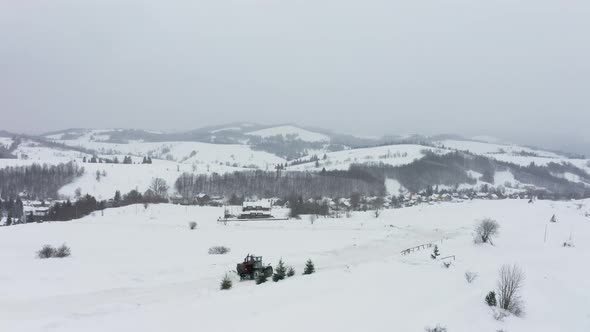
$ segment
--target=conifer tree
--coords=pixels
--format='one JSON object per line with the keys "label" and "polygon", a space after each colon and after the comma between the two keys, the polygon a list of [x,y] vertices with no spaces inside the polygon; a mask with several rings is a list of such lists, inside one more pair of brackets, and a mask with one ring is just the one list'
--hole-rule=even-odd
{"label": "conifer tree", "polygon": [[281,259],[278,264],[274,274],[273,277],[273,281],[276,282],[285,279],[287,271],[282,259]]}
{"label": "conifer tree", "polygon": [[291,266],[290,266],[287,271],[286,277],[291,277],[295,275],[296,273],[295,269]]}
{"label": "conifer tree", "polygon": [[311,259],[307,259],[309,260],[306,263],[305,268],[303,274],[306,275],[312,274],[315,273],[315,267]]}
{"label": "conifer tree", "polygon": [[233,285],[232,281],[227,274],[226,274],[222,280],[221,284],[220,285],[220,289],[223,290],[227,290],[231,289]]}
{"label": "conifer tree", "polygon": [[496,295],[494,291],[490,291],[486,297],[485,298],[486,303],[490,306],[496,306],[497,304]]}
{"label": "conifer tree", "polygon": [[431,258],[434,259],[435,259],[439,256],[440,256],[439,250],[437,245],[435,245],[434,248],[432,255],[431,253]]}
{"label": "conifer tree", "polygon": [[256,279],[256,284],[259,285],[263,283],[267,282],[268,278],[267,279],[266,273],[262,272],[263,273],[259,273]]}

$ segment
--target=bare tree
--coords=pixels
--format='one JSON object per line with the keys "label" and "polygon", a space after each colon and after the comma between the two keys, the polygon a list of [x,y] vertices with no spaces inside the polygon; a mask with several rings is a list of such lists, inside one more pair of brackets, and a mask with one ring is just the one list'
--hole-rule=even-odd
{"label": "bare tree", "polygon": [[375,211],[374,209],[374,214],[375,218],[379,218],[381,214],[381,211],[378,207]]}
{"label": "bare tree", "polygon": [[468,283],[471,283],[477,278],[478,274],[470,271],[466,271],[465,274],[465,278]]}
{"label": "bare tree", "polygon": [[522,269],[516,265],[511,266],[509,265],[503,265],[500,270],[498,284],[499,307],[519,317],[523,312],[523,303],[520,297],[520,291],[523,286],[525,279],[525,275]]}
{"label": "bare tree", "polygon": [[153,178],[151,184],[149,188],[150,189],[156,194],[156,196],[163,198],[166,198],[169,187],[164,179],[160,178]]}
{"label": "bare tree", "polygon": [[494,219],[486,218],[479,223],[476,227],[475,232],[475,237],[474,241],[477,243],[489,243],[493,245],[493,238],[498,234],[499,228],[499,224]]}

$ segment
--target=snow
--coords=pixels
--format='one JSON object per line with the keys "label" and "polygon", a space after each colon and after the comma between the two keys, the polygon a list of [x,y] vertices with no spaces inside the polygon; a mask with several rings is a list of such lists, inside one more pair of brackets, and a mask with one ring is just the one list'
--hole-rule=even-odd
{"label": "snow", "polygon": [[0,146],[2,146],[6,148],[9,148],[12,143],[13,143],[13,139],[9,137],[0,137]]}
{"label": "snow", "polygon": [[245,208],[248,207],[252,207],[257,208],[255,207],[269,208],[270,210],[271,206],[271,202],[272,201],[264,199],[266,200],[261,200],[249,202],[245,202],[241,205]]}
{"label": "snow", "polygon": [[494,175],[494,184],[496,185],[500,185],[504,186],[508,183],[514,186],[518,184],[520,184],[520,182],[516,180],[512,172],[508,171],[496,171]]}
{"label": "snow", "polygon": [[479,135],[480,136],[475,136],[471,138],[472,140],[485,142],[492,143],[499,143],[501,140],[499,138],[491,136]]}
{"label": "snow", "polygon": [[227,127],[223,128],[217,129],[210,131],[212,133],[216,133],[226,131],[239,131],[243,128],[237,127]]}
{"label": "snow", "polygon": [[288,167],[288,170],[297,171],[302,171],[307,170],[314,171],[321,171],[324,167],[327,170],[345,170],[349,168],[351,164],[374,163],[382,163],[394,166],[399,166],[409,164],[416,160],[424,157],[424,151],[430,151],[441,154],[448,153],[448,150],[437,149],[420,145],[410,144],[401,144],[397,145],[391,145],[367,148],[356,149],[352,149],[328,153],[326,155],[328,159],[324,160],[322,155],[318,155],[319,159],[319,167],[316,167],[315,162],[306,163]]}
{"label": "snow", "polygon": [[322,134],[306,130],[298,127],[292,126],[276,126],[278,127],[273,127],[246,133],[248,135],[261,137],[265,138],[278,135],[286,138],[289,136],[293,136],[298,139],[309,142],[326,142],[330,141],[329,136]]}
{"label": "snow", "polygon": [[[551,162],[559,163],[577,161],[552,152],[544,151],[516,145],[498,144],[481,142],[452,140],[443,140],[435,143],[439,146],[460,151],[468,151],[472,153],[485,156],[490,158],[523,166],[527,166],[532,162],[538,165],[545,165]],[[529,154],[531,155],[522,155],[522,153]]]}
{"label": "snow", "polygon": [[398,195],[405,190],[403,186],[400,184],[398,180],[389,178],[385,180],[385,186],[386,190],[389,195]]}
{"label": "snow", "polygon": [[[589,201],[569,202],[503,200],[440,204],[384,211],[378,220],[369,212],[342,219],[317,219],[313,225],[307,220],[240,222],[223,225],[215,221],[223,212],[222,208],[163,205],[137,206],[106,210],[78,221],[22,225],[0,228],[0,265],[8,268],[0,269],[0,331],[178,331],[235,331],[253,327],[262,332],[280,329],[287,332],[307,330],[370,331],[423,331],[426,326],[444,325],[452,332],[493,331],[501,329],[520,332],[589,331],[590,319],[587,303],[590,297],[587,258],[590,254],[590,220],[583,214],[589,212]],[[527,278],[522,292],[526,314],[523,318],[509,317],[502,322],[495,320],[482,298],[495,287],[499,266],[516,263],[524,269]],[[275,265],[280,258],[297,269],[299,275],[281,282],[256,285],[250,281],[239,282],[234,276],[234,288],[228,291],[218,291],[219,283],[247,253],[262,255],[264,261]],[[484,216],[496,219],[502,227],[494,246],[473,244],[471,232],[475,223]],[[400,250],[430,242],[438,244],[442,256],[455,255],[457,259],[449,269],[442,268],[440,261],[430,259],[431,249],[402,256]],[[72,257],[43,260],[35,258],[35,252],[44,244],[60,245],[65,242],[72,248]],[[228,255],[207,255],[208,247],[222,245],[232,248]],[[309,276],[300,275],[307,258],[314,259],[317,272]],[[463,278],[467,270],[478,273],[478,278],[470,285]],[[561,244],[571,237],[576,247],[565,248]],[[198,229],[190,231],[187,222],[198,221]],[[547,223],[553,213],[558,216],[559,223]]]}

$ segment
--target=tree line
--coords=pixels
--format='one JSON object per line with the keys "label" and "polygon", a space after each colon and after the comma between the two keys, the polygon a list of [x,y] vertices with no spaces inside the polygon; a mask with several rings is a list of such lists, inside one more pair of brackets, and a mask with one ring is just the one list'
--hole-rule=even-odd
{"label": "tree line", "polygon": [[79,167],[76,163],[71,162],[67,163],[62,163],[58,165],[36,164],[25,166],[10,166],[0,169],[0,197],[5,200],[10,198],[15,199],[21,192],[26,192],[28,197],[42,199],[58,197],[58,192],[60,188],[84,174],[84,167]]}
{"label": "tree line", "polygon": [[370,181],[353,176],[346,171],[333,173],[325,172],[321,173],[299,172],[277,173],[258,170],[254,171],[228,173],[221,175],[215,173],[211,175],[200,175],[185,173],[180,176],[175,183],[175,190],[185,198],[190,198],[200,193],[229,197],[234,194],[244,197],[253,197],[264,198],[275,197],[286,198],[293,194],[299,195],[304,198],[331,197],[348,197],[352,192],[357,192],[365,196],[373,196],[385,194],[385,189],[383,181]]}

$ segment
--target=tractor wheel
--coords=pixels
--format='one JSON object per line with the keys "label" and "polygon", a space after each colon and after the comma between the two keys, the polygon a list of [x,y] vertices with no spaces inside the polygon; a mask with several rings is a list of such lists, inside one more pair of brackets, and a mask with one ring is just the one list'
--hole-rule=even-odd
{"label": "tractor wheel", "polygon": [[253,280],[257,280],[260,274],[260,272],[258,271],[254,271],[253,275],[252,273],[252,278]]}
{"label": "tractor wheel", "polygon": [[265,275],[269,278],[272,277],[273,273],[273,268],[271,266],[267,266],[264,270]]}

